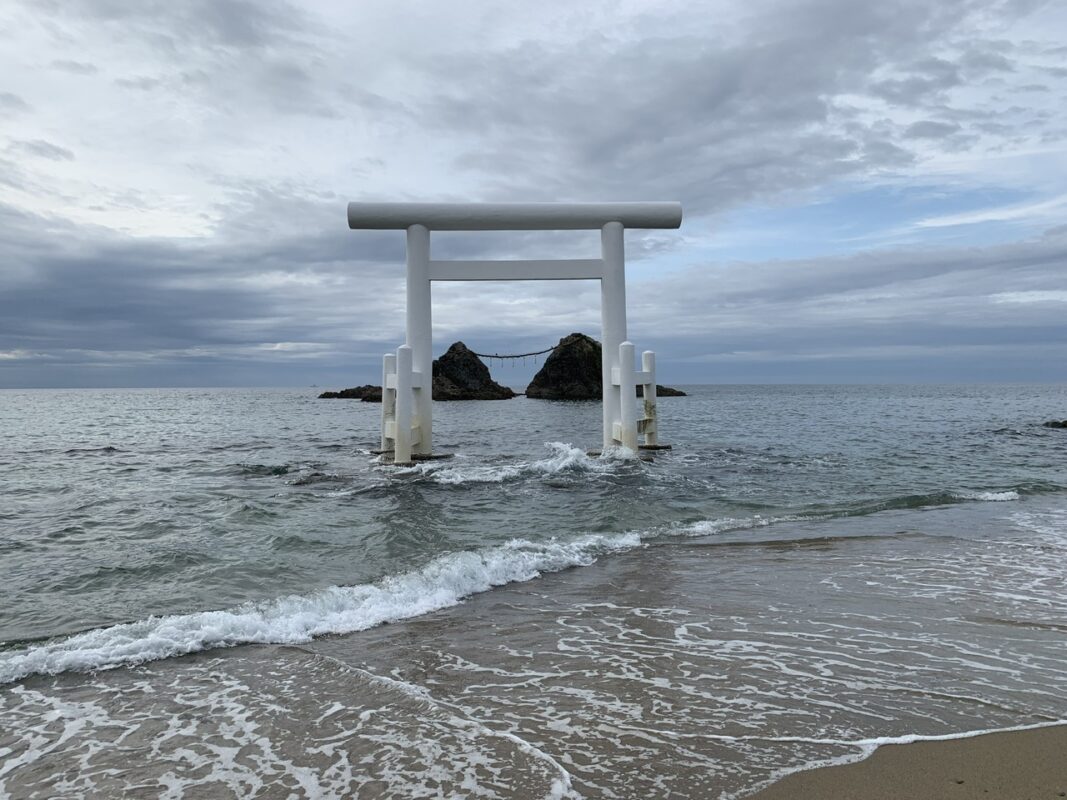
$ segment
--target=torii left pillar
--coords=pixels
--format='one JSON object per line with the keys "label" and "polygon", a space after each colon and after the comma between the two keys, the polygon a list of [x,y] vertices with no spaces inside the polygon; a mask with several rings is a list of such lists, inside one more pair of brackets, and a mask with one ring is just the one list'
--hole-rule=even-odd
{"label": "torii left pillar", "polygon": [[417,439],[412,442],[412,454],[431,455],[432,439],[432,313],[430,274],[430,233],[428,228],[421,224],[413,224],[407,228],[407,256],[406,269],[407,291],[406,326],[406,343],[412,350],[412,370],[418,377],[414,393],[415,397],[412,422],[412,428],[417,431]]}

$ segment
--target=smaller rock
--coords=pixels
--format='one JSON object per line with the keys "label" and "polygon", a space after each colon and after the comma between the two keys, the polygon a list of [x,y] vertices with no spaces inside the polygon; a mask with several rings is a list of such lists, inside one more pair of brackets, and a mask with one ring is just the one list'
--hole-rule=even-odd
{"label": "smaller rock", "polygon": [[[657,398],[666,397],[687,396],[687,393],[681,390],[657,384],[656,389]],[[636,393],[638,397],[644,397],[643,385],[639,384],[637,386]]]}
{"label": "smaller rock", "polygon": [[[372,402],[381,402],[381,387],[372,385],[363,385],[363,386],[348,388],[337,391],[326,391],[318,395],[319,399],[360,399]],[[376,398],[372,397],[376,394]]]}
{"label": "smaller rock", "polygon": [[1043,423],[1044,427],[1052,428],[1056,428],[1067,429],[1067,419],[1063,420],[1053,420]]}

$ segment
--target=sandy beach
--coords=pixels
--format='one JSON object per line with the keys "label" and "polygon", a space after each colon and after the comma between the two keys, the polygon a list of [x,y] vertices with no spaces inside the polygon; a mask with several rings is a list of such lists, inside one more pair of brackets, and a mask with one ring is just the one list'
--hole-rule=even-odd
{"label": "sandy beach", "polygon": [[793,774],[753,796],[750,800],[975,800],[993,798],[1000,800],[1038,800],[1067,797],[1067,725],[1026,730],[994,733],[968,738],[882,746],[867,759],[858,763],[828,767]]}

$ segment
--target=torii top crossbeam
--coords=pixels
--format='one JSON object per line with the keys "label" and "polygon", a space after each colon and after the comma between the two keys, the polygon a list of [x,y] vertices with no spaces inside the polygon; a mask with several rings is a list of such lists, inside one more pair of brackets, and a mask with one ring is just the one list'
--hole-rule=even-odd
{"label": "torii top crossbeam", "polygon": [[531,203],[501,203],[351,202],[348,206],[348,220],[350,229],[406,229],[417,223],[432,231],[533,230],[575,230],[602,229],[607,223],[618,222],[625,228],[654,229],[674,229],[680,226],[682,218],[682,205],[676,202]]}

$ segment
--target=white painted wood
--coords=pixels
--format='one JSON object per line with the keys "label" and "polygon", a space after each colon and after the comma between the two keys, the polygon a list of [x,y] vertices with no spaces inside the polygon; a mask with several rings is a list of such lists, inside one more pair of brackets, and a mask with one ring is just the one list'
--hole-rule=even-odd
{"label": "white painted wood", "polygon": [[603,445],[606,450],[615,444],[614,424],[621,421],[620,388],[613,380],[613,369],[619,366],[619,347],[626,338],[626,311],[624,249],[624,226],[619,222],[614,221],[603,225],[601,238],[603,267],[601,283],[602,351]]}
{"label": "white painted wood", "polygon": [[[431,289],[429,269],[430,259],[430,232],[424,225],[414,224],[407,229],[407,304],[406,327],[407,344],[412,348],[412,370],[424,376],[432,376],[432,322]],[[423,434],[415,448],[416,453],[429,455],[432,438],[432,402],[431,379],[427,378],[425,385],[413,386],[415,393],[413,413],[413,422],[421,427]]]}
{"label": "white painted wood", "polygon": [[655,352],[645,350],[642,354],[642,370],[639,381],[643,384],[643,418],[639,424],[639,432],[644,434],[644,445],[649,446],[654,446],[658,444],[658,434],[657,395],[655,365]]}
{"label": "white painted wood", "polygon": [[[644,371],[636,371],[633,373],[634,385],[643,385],[648,383],[649,374]],[[613,385],[620,386],[620,388],[623,386],[619,368],[613,366],[611,380]]]}
{"label": "white painted wood", "polygon": [[395,409],[395,385],[391,390],[387,387],[391,379],[395,379],[396,367],[396,354],[387,354],[383,356],[382,401],[381,415],[382,427],[380,449],[384,451],[392,448],[392,436],[387,434],[388,424],[394,419]]}
{"label": "white painted wood", "polygon": [[411,462],[412,448],[411,440],[413,393],[410,385],[413,351],[409,345],[403,345],[397,348],[396,360],[397,364],[397,380],[394,429],[393,433],[394,449],[394,462],[399,463]]}
{"label": "white painted wood", "polygon": [[628,341],[624,341],[619,346],[618,350],[619,368],[619,393],[620,397],[619,420],[621,433],[620,442],[623,446],[632,450],[637,451],[637,428],[636,389],[634,361],[635,355],[634,345]]}
{"label": "white painted wood", "polygon": [[[418,389],[422,388],[422,373],[413,370],[410,379],[410,385],[412,389]],[[397,388],[397,377],[395,373],[391,375],[387,376],[384,386],[395,391]]]}
{"label": "white painted wood", "polygon": [[575,259],[571,260],[534,260],[430,261],[430,281],[534,280],[583,280],[598,279],[602,278],[603,264],[602,259]]}
{"label": "white painted wood", "polygon": [[352,202],[348,204],[348,221],[350,229],[406,229],[418,224],[429,230],[474,231],[489,230],[551,230],[602,229],[608,222],[616,222],[628,228],[674,229],[680,226],[682,218],[682,204],[675,202],[554,203],[398,203]]}

